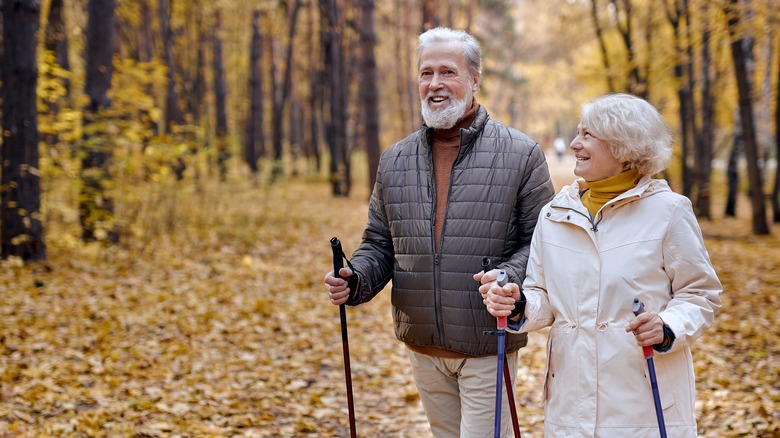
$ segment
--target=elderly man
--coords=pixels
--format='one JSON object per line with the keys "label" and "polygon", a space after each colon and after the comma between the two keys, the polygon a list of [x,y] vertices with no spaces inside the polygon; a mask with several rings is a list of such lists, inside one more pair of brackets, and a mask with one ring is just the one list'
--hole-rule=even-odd
{"label": "elderly man", "polygon": [[[497,362],[497,339],[484,333],[496,327],[496,321],[485,308],[472,274],[482,269],[482,259],[488,257],[514,281],[523,282],[531,238],[541,207],[551,199],[554,192],[543,152],[537,143],[524,134],[490,118],[485,108],[475,98],[481,79],[481,49],[477,40],[466,32],[437,27],[418,36],[418,82],[424,126],[383,152],[369,206],[368,221],[360,245],[350,259],[355,272],[347,267],[340,270],[341,279],[329,272],[324,279],[331,303],[353,305],[368,302],[392,280],[392,312],[396,336],[405,343],[418,390],[434,437],[485,437],[493,435]],[[507,359],[513,381],[517,371],[517,351],[527,343],[526,335],[512,335],[507,337]],[[511,424],[508,407],[502,414],[502,431],[508,434]]]}

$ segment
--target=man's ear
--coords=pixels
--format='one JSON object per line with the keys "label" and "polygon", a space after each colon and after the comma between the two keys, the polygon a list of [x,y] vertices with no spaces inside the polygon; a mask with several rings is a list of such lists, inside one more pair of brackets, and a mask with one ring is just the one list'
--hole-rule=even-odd
{"label": "man's ear", "polygon": [[477,93],[479,90],[480,79],[480,75],[475,75],[474,77],[473,75],[472,88],[473,93]]}

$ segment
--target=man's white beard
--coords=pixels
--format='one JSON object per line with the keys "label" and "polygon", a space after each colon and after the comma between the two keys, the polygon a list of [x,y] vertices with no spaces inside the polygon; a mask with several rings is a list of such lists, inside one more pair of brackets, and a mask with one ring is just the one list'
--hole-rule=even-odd
{"label": "man's white beard", "polygon": [[[468,106],[471,102],[473,98],[472,92],[468,88],[467,95],[461,100],[457,100],[452,98],[450,93],[439,93],[429,92],[425,99],[421,100],[422,117],[428,127],[435,129],[448,129],[453,127],[464,115]],[[443,110],[432,110],[429,105],[429,99],[433,96],[446,96],[450,98],[451,104]]]}

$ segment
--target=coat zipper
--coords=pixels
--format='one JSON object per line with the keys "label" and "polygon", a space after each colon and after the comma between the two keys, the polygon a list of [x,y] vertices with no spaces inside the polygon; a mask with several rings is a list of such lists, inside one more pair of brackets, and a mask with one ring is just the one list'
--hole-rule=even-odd
{"label": "coat zipper", "polygon": [[[430,222],[431,236],[431,248],[433,256],[433,281],[434,307],[435,317],[440,346],[444,348],[443,319],[441,308],[441,293],[439,285],[440,267],[439,263],[440,261],[441,242],[439,242],[439,250],[436,249],[437,245],[435,238],[435,225],[437,204],[439,201],[436,194],[436,189],[434,173],[432,153],[432,143],[429,143],[428,154],[428,170],[429,187],[431,187],[431,197],[433,201],[431,207],[431,218]],[[442,223],[442,238],[444,229]],[[446,207],[445,209],[445,218],[446,216]]]}
{"label": "coat zipper", "polygon": [[433,187],[432,194],[434,201],[432,207],[431,229],[434,258],[434,276],[433,280],[435,299],[435,313],[440,345],[445,349],[445,342],[443,317],[441,303],[440,275],[440,258],[443,248],[443,241],[446,225],[446,220],[449,208],[451,191],[453,184],[453,176],[456,164],[460,161],[463,145],[463,129],[461,129],[459,136],[459,149],[455,159],[450,169],[450,181],[446,191],[448,191],[444,214],[442,220],[442,230],[438,245],[438,251],[436,248],[435,233],[436,205],[439,201],[436,195],[437,192],[435,183],[432,154],[433,143],[429,143],[429,178]]}

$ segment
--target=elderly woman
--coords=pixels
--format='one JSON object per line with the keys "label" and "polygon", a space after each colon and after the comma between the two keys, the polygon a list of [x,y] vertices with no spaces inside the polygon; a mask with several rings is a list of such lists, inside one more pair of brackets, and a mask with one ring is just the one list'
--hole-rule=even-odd
{"label": "elderly woman", "polygon": [[[695,379],[690,346],[712,322],[721,302],[719,297],[722,287],[711,263],[689,199],[671,191],[666,181],[651,177],[665,168],[671,157],[671,135],[659,112],[646,101],[630,95],[613,93],[584,104],[576,138],[569,145],[576,158],[574,173],[579,178],[564,189],[542,210],[533,237],[526,276],[520,292],[518,284],[496,285],[496,270],[475,275],[488,310],[493,316],[509,316],[510,332],[528,332],[550,326],[544,388],[545,436],[612,437],[658,437],[659,432],[650,381],[641,346],[652,346],[666,430],[669,437],[697,437],[695,414]],[[643,301],[648,311],[635,318],[631,308],[635,297]]]}

